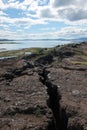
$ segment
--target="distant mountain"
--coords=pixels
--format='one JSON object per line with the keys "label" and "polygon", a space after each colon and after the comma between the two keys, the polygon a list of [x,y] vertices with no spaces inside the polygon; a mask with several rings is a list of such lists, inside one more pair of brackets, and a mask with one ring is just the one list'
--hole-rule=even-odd
{"label": "distant mountain", "polygon": [[87,38],[79,38],[79,40],[83,41],[87,41]]}
{"label": "distant mountain", "polygon": [[69,40],[70,41],[72,39],[66,39],[61,38],[57,39],[23,39],[18,41],[51,41],[49,40],[54,41],[56,40],[57,41],[68,41]]}
{"label": "distant mountain", "polygon": [[7,39],[0,39],[0,41],[13,41],[15,40]]}
{"label": "distant mountain", "polygon": [[[51,41],[87,41],[87,38],[76,38],[76,39],[69,39],[67,38],[65,39],[65,38],[57,38],[57,39],[22,39],[21,41],[50,41],[51,40]],[[19,41],[20,41],[20,40]]]}
{"label": "distant mountain", "polygon": [[79,41],[83,42],[87,41],[87,38],[81,37],[83,38],[77,38],[73,39],[75,38],[71,39],[65,38],[67,39],[63,38],[49,39],[50,38],[43,39],[15,39],[17,40],[9,39],[0,39],[0,41],[76,41],[81,42]]}

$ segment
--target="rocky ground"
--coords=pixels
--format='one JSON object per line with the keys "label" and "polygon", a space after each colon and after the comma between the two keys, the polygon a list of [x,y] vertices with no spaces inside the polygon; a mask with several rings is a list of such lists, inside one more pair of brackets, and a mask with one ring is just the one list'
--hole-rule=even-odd
{"label": "rocky ground", "polygon": [[83,43],[79,44],[74,44],[56,47],[51,50],[47,52],[46,48],[45,51],[38,54],[33,54],[19,58],[8,59],[0,60],[0,130],[87,130],[87,43]]}

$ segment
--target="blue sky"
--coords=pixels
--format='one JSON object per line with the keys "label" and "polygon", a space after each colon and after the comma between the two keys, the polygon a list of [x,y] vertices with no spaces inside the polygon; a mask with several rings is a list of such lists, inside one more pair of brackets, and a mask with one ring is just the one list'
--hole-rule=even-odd
{"label": "blue sky", "polygon": [[19,39],[30,38],[34,39],[51,38],[53,39],[58,38],[70,38],[87,37],[87,0],[0,0],[0,38]]}

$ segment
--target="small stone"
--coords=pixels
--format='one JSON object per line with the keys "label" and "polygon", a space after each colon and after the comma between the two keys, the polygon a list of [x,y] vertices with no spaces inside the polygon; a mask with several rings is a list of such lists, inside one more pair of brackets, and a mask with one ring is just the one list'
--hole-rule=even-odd
{"label": "small stone", "polygon": [[4,102],[10,102],[12,100],[10,98],[6,98],[5,97]]}
{"label": "small stone", "polygon": [[73,89],[72,94],[75,96],[80,94],[80,91],[78,90],[74,90]]}
{"label": "small stone", "polygon": [[60,88],[60,86],[56,86],[59,88]]}
{"label": "small stone", "polygon": [[49,75],[48,73],[48,79],[52,78],[51,77],[50,73]]}

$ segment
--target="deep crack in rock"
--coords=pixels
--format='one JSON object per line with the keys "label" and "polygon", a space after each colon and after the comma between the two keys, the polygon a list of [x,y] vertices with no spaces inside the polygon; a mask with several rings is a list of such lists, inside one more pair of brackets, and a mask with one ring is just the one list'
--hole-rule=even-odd
{"label": "deep crack in rock", "polygon": [[49,72],[45,69],[47,68],[43,68],[42,70],[43,71],[39,73],[40,77],[40,81],[47,87],[47,92],[49,96],[49,100],[48,98],[47,103],[48,107],[52,110],[54,120],[53,121],[55,125],[54,128],[54,130],[67,130],[68,118],[66,112],[67,111],[63,108],[61,108],[60,104],[61,96],[58,90],[58,87],[55,85],[51,83],[52,82],[48,80],[48,74]]}

